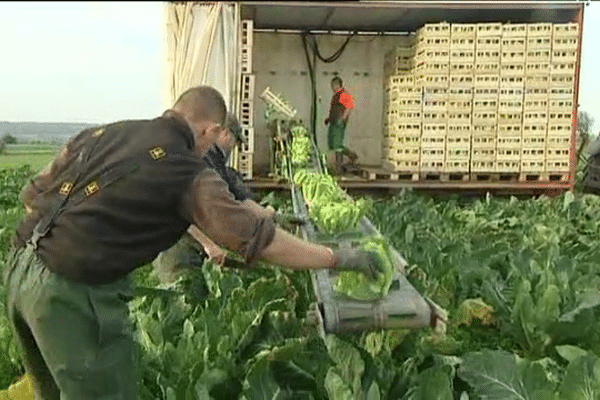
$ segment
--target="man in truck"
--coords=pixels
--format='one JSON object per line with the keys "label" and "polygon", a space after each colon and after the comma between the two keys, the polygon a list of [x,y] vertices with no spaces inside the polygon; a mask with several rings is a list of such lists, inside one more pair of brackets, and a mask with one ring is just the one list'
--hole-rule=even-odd
{"label": "man in truck", "polygon": [[133,355],[133,340],[127,305],[132,293],[128,277],[130,272],[154,259],[162,251],[172,246],[192,224],[217,244],[238,253],[250,264],[259,259],[293,269],[329,268],[359,271],[371,275],[380,274],[381,268],[370,253],[356,249],[342,251],[304,241],[274,226],[273,219],[265,213],[234,199],[221,177],[201,159],[222,131],[226,115],[226,106],[221,94],[213,88],[204,86],[189,89],[160,118],[123,121],[85,130],[68,141],[54,160],[23,189],[21,197],[28,213],[18,226],[3,270],[8,320],[22,351],[27,373],[32,379],[36,398],[61,400],[108,399],[135,400],[137,383]]}
{"label": "man in truck", "polygon": [[351,163],[354,163],[358,158],[357,154],[350,150],[345,145],[345,133],[349,118],[350,111],[353,107],[353,99],[343,86],[343,81],[338,75],[331,79],[331,88],[334,93],[330,103],[329,115],[324,121],[326,125],[329,124],[328,133],[328,149],[335,152],[335,170],[339,173],[343,173],[343,156],[345,155],[349,158]]}

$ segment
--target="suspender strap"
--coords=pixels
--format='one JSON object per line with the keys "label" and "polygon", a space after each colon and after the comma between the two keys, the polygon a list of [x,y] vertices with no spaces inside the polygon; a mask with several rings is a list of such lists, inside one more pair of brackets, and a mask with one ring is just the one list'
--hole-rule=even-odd
{"label": "suspender strap", "polygon": [[98,142],[104,131],[104,127],[92,133],[92,139],[89,139],[80,152],[77,158],[75,167],[72,171],[71,175],[67,181],[62,185],[60,190],[55,195],[51,201],[50,208],[48,212],[38,223],[34,229],[33,234],[29,242],[36,250],[40,239],[47,235],[55,219],[62,211],[64,206],[83,172],[91,154]]}

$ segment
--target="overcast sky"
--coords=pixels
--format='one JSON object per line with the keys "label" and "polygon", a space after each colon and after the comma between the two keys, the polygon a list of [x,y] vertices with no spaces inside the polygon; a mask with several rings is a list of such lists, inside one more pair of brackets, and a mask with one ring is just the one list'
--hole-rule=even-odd
{"label": "overcast sky", "polygon": [[[162,102],[165,83],[163,28],[163,2],[0,2],[0,121],[79,122],[101,123],[124,119],[152,118],[164,111]],[[600,129],[600,44],[600,1],[592,1],[585,11],[580,93],[580,109],[587,111],[595,118],[595,133]]]}

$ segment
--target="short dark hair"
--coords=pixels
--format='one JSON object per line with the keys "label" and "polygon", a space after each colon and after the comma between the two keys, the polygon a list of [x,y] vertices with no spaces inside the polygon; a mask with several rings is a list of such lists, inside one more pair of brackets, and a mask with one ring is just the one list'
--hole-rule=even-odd
{"label": "short dark hair", "polygon": [[343,82],[341,78],[338,76],[336,76],[331,79],[331,85],[336,84],[339,86],[343,86]]}
{"label": "short dark hair", "polygon": [[189,89],[179,96],[173,107],[183,111],[194,121],[210,120],[223,125],[226,119],[227,109],[224,99],[219,91],[209,86],[197,86]]}

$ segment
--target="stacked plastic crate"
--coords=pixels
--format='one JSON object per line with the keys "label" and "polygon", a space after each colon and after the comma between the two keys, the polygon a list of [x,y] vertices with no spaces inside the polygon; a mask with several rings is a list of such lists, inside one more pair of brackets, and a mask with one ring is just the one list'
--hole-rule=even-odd
{"label": "stacked plastic crate", "polygon": [[445,173],[468,174],[470,169],[471,147],[471,117],[473,102],[475,50],[476,30],[476,24],[452,24],[450,38],[450,70],[447,105],[448,115],[446,143],[446,150]]}
{"label": "stacked plastic crate", "polygon": [[239,120],[242,130],[242,134],[246,140],[246,144],[242,144],[238,153],[238,170],[245,179],[252,179],[254,142],[253,113],[254,86],[255,77],[252,73],[253,20],[242,20],[241,37],[241,70],[242,74],[241,91],[241,100],[239,110]]}
{"label": "stacked plastic crate", "polygon": [[471,174],[496,172],[497,168],[496,159],[496,146],[498,118],[498,90],[500,70],[500,54],[502,35],[502,25],[498,23],[481,23],[476,25],[474,76],[474,84],[472,126]]}
{"label": "stacked plastic crate", "polygon": [[574,90],[579,33],[579,24],[569,24],[554,24],[553,29],[551,56],[551,62],[548,107],[548,131],[547,135],[545,167],[547,175],[557,175],[563,180],[568,179],[572,141],[573,107]]}
{"label": "stacked plastic crate", "polygon": [[527,25],[526,53],[525,66],[525,86],[522,131],[521,179],[529,174],[539,175],[545,171],[544,163],[546,152],[546,140],[548,121],[548,94],[550,71],[550,62],[552,31],[552,23],[536,23]]}
{"label": "stacked plastic crate", "polygon": [[386,54],[384,64],[384,73],[386,81],[385,88],[386,94],[384,110],[386,115],[384,126],[384,138],[382,145],[383,165],[387,170],[413,174],[418,173],[419,169],[421,134],[421,118],[422,98],[421,91],[415,87],[415,81],[413,72],[415,48],[410,40],[406,45],[398,46]]}
{"label": "stacked plastic crate", "polygon": [[450,23],[440,23],[438,24],[426,24],[417,31],[415,45],[415,85],[421,89],[423,94],[422,109],[422,128],[420,158],[420,172],[425,174],[430,173],[439,173],[444,172],[446,159],[446,136],[448,116],[448,94],[450,63]]}

